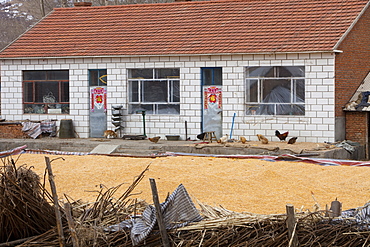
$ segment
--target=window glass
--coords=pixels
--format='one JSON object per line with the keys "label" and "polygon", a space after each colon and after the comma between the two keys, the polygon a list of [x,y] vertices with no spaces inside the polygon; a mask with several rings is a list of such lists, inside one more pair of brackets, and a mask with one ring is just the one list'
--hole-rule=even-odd
{"label": "window glass", "polygon": [[222,85],[222,69],[220,68],[215,68],[214,71],[214,85]]}
{"label": "window glass", "polygon": [[55,114],[69,114],[69,72],[66,70],[55,70],[50,71],[23,71],[23,91],[24,113],[46,114],[50,113]]}
{"label": "window glass", "polygon": [[249,77],[272,77],[273,75],[273,67],[269,66],[264,66],[262,67],[248,67],[246,71],[246,76]]}
{"label": "window glass", "polygon": [[202,69],[203,75],[203,85],[212,85],[213,79],[212,73],[212,69]]}
{"label": "window glass", "polygon": [[64,102],[69,102],[69,82],[61,82],[61,100],[59,101]]}
{"label": "window glass", "polygon": [[107,70],[105,69],[103,70],[99,70],[99,85],[107,85]]}
{"label": "window glass", "polygon": [[46,71],[23,71],[23,80],[46,80],[47,78],[46,79],[47,74]]}
{"label": "window glass", "polygon": [[258,102],[258,80],[246,80],[247,84],[247,92],[246,97],[247,102]]}
{"label": "window glass", "polygon": [[280,67],[277,68],[280,68],[279,73],[279,77],[304,77],[304,67],[302,66],[284,66]]}
{"label": "window glass", "polygon": [[249,77],[304,77],[304,66],[262,66],[260,67],[248,67],[246,71],[246,76]]}
{"label": "window glass", "polygon": [[68,80],[69,78],[69,74],[68,70],[56,70],[54,71],[48,71],[47,75],[48,73],[47,79],[50,80]]}
{"label": "window glass", "polygon": [[155,79],[160,79],[175,78],[179,78],[179,70],[177,69],[158,69],[157,71],[156,69],[156,74]]}
{"label": "window glass", "polygon": [[298,79],[293,81],[296,82],[292,85],[294,85],[294,91],[295,93],[293,95],[293,102],[304,102],[305,100],[305,83],[303,79]]}
{"label": "window glass", "polygon": [[132,114],[142,113],[140,112],[145,111],[147,115],[148,114],[154,114],[155,112],[153,108],[153,104],[130,104],[129,107],[129,113]]}
{"label": "window glass", "polygon": [[167,81],[143,81],[143,101],[148,102],[167,102]]}
{"label": "window glass", "polygon": [[263,66],[259,67],[246,67],[246,115],[305,115],[305,81],[304,77],[305,75],[304,66]]}
{"label": "window glass", "polygon": [[92,70],[89,70],[89,85],[92,86],[106,86],[107,84],[107,70],[105,69],[96,69]]}
{"label": "window glass", "polygon": [[202,84],[205,85],[222,85],[222,68],[202,68]]}
{"label": "window glass", "polygon": [[172,104],[174,105],[168,104],[170,105],[158,105],[158,113],[161,114],[180,114],[180,105],[176,105]]}
{"label": "window glass", "polygon": [[262,102],[279,103],[289,103],[291,100],[290,88],[291,84],[290,85],[290,80],[282,79],[268,79],[264,80],[261,80],[262,84]]}
{"label": "window glass", "polygon": [[129,74],[129,78],[134,79],[153,79],[153,69],[131,69]]}
{"label": "window glass", "polygon": [[[132,114],[145,110],[147,114],[180,114],[180,82],[179,78],[180,70],[175,68],[167,68],[165,69],[132,69],[128,70],[129,80],[128,78],[129,92],[129,113]],[[157,79],[152,78],[154,74]]]}
{"label": "window glass", "polygon": [[45,109],[45,105],[43,104],[25,104],[24,107],[24,113],[30,113],[41,114],[45,114],[47,110]]}
{"label": "window glass", "polygon": [[35,82],[35,102],[50,103],[60,102],[59,101],[59,83],[56,81],[46,81],[42,82]]}
{"label": "window glass", "polygon": [[171,100],[169,101],[174,102],[180,102],[180,84],[179,86],[180,82],[178,81],[170,81],[170,92]]}
{"label": "window glass", "polygon": [[129,101],[132,102],[139,102],[139,82],[137,81],[130,81],[129,84],[130,90],[129,97],[130,95]]}
{"label": "window glass", "polygon": [[33,102],[33,83],[31,82],[25,82],[24,85],[24,101],[27,102]]}

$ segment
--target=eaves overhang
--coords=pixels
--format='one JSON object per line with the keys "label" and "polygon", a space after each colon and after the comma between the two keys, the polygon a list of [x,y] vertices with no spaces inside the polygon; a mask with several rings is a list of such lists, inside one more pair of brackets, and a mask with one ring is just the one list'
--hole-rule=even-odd
{"label": "eaves overhang", "polygon": [[138,54],[120,55],[110,55],[88,56],[58,56],[40,57],[42,56],[35,57],[31,56],[23,57],[0,57],[0,59],[5,60],[19,60],[42,59],[70,59],[93,58],[116,58],[139,57],[161,57],[178,56],[182,57],[189,56],[226,56],[249,55],[264,55],[287,54],[294,54],[301,53],[299,54],[322,53],[340,53],[343,51],[334,49],[332,50],[310,51],[298,51],[276,52],[258,52],[248,53],[250,52],[244,53],[208,53],[198,54],[194,53],[184,54],[150,54],[142,55]]}

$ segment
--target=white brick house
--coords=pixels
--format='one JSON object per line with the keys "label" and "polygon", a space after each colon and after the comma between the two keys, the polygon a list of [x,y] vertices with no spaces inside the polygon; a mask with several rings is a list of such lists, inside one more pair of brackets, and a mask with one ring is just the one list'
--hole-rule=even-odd
{"label": "white brick house", "polygon": [[[256,37],[250,38],[231,47],[230,43],[233,39],[226,35],[230,50],[223,51],[218,46],[216,51],[208,51],[194,43],[194,48],[187,51],[167,51],[165,39],[163,48],[153,51],[139,50],[133,52],[126,50],[112,52],[98,51],[96,57],[90,53],[84,55],[81,46],[77,52],[63,52],[56,43],[46,50],[42,47],[48,45],[41,40],[33,48],[32,39],[37,40],[48,23],[64,17],[65,13],[71,13],[71,22],[80,23],[76,13],[85,13],[91,17],[101,17],[99,10],[112,11],[110,18],[119,10],[135,12],[137,7],[121,6],[57,9],[32,29],[0,53],[1,64],[1,109],[2,117],[8,120],[72,119],[77,133],[83,138],[91,137],[91,92],[89,88],[92,70],[106,70],[106,129],[113,129],[111,122],[111,105],[124,105],[124,134],[143,134],[142,115],[136,111],[138,107],[147,104],[146,125],[146,136],[176,134],[185,140],[185,121],[187,122],[188,134],[192,139],[204,130],[214,130],[205,125],[207,113],[205,103],[205,79],[211,72],[213,80],[221,73],[221,83],[214,82],[210,85],[220,85],[222,92],[216,102],[219,106],[220,116],[220,130],[216,129],[217,136],[229,134],[233,124],[233,137],[245,136],[249,140],[257,140],[256,134],[262,134],[272,141],[277,141],[274,130],[289,131],[291,136],[298,136],[300,141],[313,142],[335,141],[346,138],[342,128],[344,119],[336,115],[336,107],[342,107],[336,100],[336,70],[341,69],[336,63],[337,56],[347,51],[339,50],[341,42],[367,9],[367,1],[350,1],[349,5],[356,6],[342,15],[326,19],[326,23],[317,23],[314,17],[309,25],[316,25],[315,29],[323,26],[329,30],[345,19],[350,21],[335,30],[335,37],[331,38],[330,32],[323,31],[317,38],[327,42],[315,41],[312,32],[298,28],[286,40],[293,40],[297,36],[301,37],[290,44],[280,43],[278,34],[269,37],[269,31],[259,31],[264,38],[260,42],[260,48],[253,50],[255,45],[250,44]],[[28,81],[24,73],[32,71],[66,71],[69,90],[68,110],[51,110],[36,112],[36,106],[42,102],[27,100]],[[189,7],[194,15],[194,22],[199,16],[197,10],[206,7],[210,13],[218,13],[220,5],[235,6],[235,14],[246,6],[264,6],[264,1],[215,1],[211,2],[191,2],[139,5],[153,11],[160,9],[172,11],[172,18],[184,21],[179,14],[184,6]],[[291,98],[300,96],[300,100],[277,101],[273,100],[268,101],[265,97],[270,96],[266,82],[273,84],[277,81],[281,84],[281,79]],[[169,99],[166,103],[165,110],[161,112],[162,99],[145,101],[150,97],[152,88],[146,86],[149,81],[160,83],[165,81]],[[328,1],[329,7],[323,7],[322,3],[313,1],[318,5],[308,9],[302,2],[302,11],[309,15],[321,9],[336,12],[338,8],[348,8],[339,1]],[[151,68],[155,74],[164,73],[161,69],[173,69],[179,73],[167,77],[161,81],[156,77],[149,80],[131,74],[148,72]],[[291,15],[278,6],[287,5],[289,1],[274,1],[275,5],[268,5],[278,15],[270,18],[278,20],[280,16],[291,16],[287,23],[297,20],[301,20],[299,15]],[[272,70],[283,71],[293,71],[290,76],[268,75]],[[35,93],[39,85],[35,78],[33,89],[29,91],[30,97],[37,97]],[[182,37],[172,37],[169,30],[157,24],[167,32],[162,35],[179,40]],[[260,16],[252,11],[242,18],[255,18]],[[278,108],[287,105],[290,110],[279,112]],[[219,18],[229,21],[228,15],[219,14]],[[259,23],[261,30],[269,25],[267,21],[264,25]],[[236,48],[245,46],[246,51],[242,52]],[[237,29],[243,33],[243,25],[238,25]],[[256,34],[245,31],[247,37]],[[270,70],[265,75],[258,70]],[[292,75],[298,70],[303,73],[299,75]],[[205,37],[201,42],[206,42],[211,37]],[[213,23],[208,19],[207,25],[211,27]],[[69,24],[58,23],[59,28]],[[54,38],[55,34],[50,32],[49,37]],[[24,109],[30,106],[34,108],[28,111]],[[220,37],[220,33],[215,32],[215,36]],[[136,31],[141,32],[139,24]],[[118,34],[112,33],[112,39]],[[275,48],[268,48],[275,43]]]}

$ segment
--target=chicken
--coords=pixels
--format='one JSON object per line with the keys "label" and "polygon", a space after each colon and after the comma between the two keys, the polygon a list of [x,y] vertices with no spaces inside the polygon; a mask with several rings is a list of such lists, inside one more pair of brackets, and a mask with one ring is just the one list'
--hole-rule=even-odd
{"label": "chicken", "polygon": [[228,139],[228,134],[226,134],[226,135],[220,138],[220,142],[222,143],[226,143],[227,142],[229,138]]}
{"label": "chicken", "polygon": [[298,137],[293,137],[289,139],[288,144],[294,144],[296,142],[297,138]]}
{"label": "chicken", "polygon": [[197,139],[202,140],[204,139],[205,135],[205,133],[202,133],[197,135]]}
{"label": "chicken", "polygon": [[161,137],[159,136],[155,136],[157,137],[149,138],[148,139],[152,142],[157,143]]}
{"label": "chicken", "polygon": [[285,141],[289,133],[289,132],[282,133],[282,134],[277,130],[276,129],[275,134],[280,140],[281,141]]}
{"label": "chicken", "polygon": [[239,138],[242,143],[245,144],[247,141],[245,137],[242,136]]}
{"label": "chicken", "polygon": [[257,134],[258,140],[262,142],[262,144],[268,144],[268,139],[262,135],[261,134]]}

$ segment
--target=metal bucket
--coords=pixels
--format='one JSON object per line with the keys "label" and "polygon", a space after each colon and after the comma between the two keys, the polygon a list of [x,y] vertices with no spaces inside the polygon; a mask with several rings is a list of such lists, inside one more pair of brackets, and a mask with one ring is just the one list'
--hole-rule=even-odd
{"label": "metal bucket", "polygon": [[75,136],[73,124],[72,119],[61,119],[60,121],[59,134],[59,138],[75,138]]}

